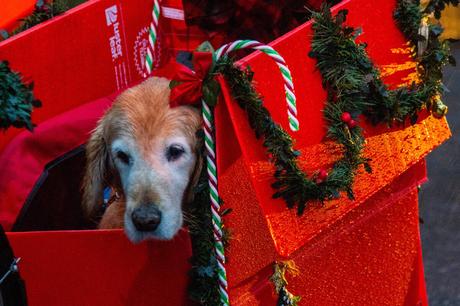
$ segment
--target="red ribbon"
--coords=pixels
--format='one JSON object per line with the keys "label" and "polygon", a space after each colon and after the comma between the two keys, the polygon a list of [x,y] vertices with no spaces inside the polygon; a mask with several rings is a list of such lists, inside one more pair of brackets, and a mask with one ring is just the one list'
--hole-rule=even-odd
{"label": "red ribbon", "polygon": [[194,71],[183,65],[177,63],[176,73],[172,79],[179,84],[171,89],[170,102],[170,107],[175,107],[181,105],[189,105],[197,103],[202,96],[202,90],[203,80],[205,79],[212,64],[212,53],[208,52],[194,52],[192,61],[194,69]]}

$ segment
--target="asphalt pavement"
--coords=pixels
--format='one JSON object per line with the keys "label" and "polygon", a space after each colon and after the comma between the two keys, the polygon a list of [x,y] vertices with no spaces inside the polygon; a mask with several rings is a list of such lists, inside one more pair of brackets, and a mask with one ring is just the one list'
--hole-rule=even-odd
{"label": "asphalt pavement", "polygon": [[420,195],[420,215],[424,222],[421,226],[421,231],[426,281],[430,305],[434,306],[443,305],[441,306],[460,305],[460,41],[452,45],[452,50],[457,62],[457,67],[446,67],[444,75],[444,83],[449,90],[442,99],[449,108],[447,117],[452,133],[451,138],[427,157],[427,164],[429,181],[423,185]]}

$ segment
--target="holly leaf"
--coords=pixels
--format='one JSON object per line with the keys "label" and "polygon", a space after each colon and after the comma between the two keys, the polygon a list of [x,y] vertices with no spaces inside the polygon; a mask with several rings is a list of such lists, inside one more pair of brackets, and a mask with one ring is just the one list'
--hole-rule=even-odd
{"label": "holly leaf", "polygon": [[4,40],[5,40],[9,38],[9,34],[6,30],[2,29],[0,29],[0,37]]}
{"label": "holly leaf", "polygon": [[355,39],[363,33],[363,29],[360,27],[356,29],[353,34],[353,39]]}
{"label": "holly leaf", "polygon": [[213,47],[209,41],[206,41],[202,43],[197,47],[196,51],[201,52],[214,52],[214,48]]}
{"label": "holly leaf", "polygon": [[215,106],[217,103],[218,97],[220,94],[220,87],[217,81],[213,77],[205,82],[204,83],[202,88],[203,98],[206,103],[210,106]]}
{"label": "holly leaf", "polygon": [[340,25],[344,23],[346,21],[346,17],[348,13],[348,10],[344,9],[342,10],[341,10],[337,13],[336,18],[336,24]]}
{"label": "holly leaf", "polygon": [[175,80],[171,80],[169,84],[169,88],[172,89],[181,84],[182,84],[182,82]]}
{"label": "holly leaf", "polygon": [[225,209],[221,212],[221,216],[225,216],[232,212],[233,211],[232,208],[227,208]]}
{"label": "holly leaf", "polygon": [[213,277],[214,275],[214,271],[213,267],[209,266],[199,266],[197,270],[198,275],[202,276]]}
{"label": "holly leaf", "polygon": [[297,209],[297,215],[299,216],[303,215],[304,212],[306,207],[306,203],[305,203],[300,204],[299,202]]}
{"label": "holly leaf", "polygon": [[441,62],[443,60],[444,56],[445,55],[441,52],[436,52],[435,54],[435,58],[437,62]]}
{"label": "holly leaf", "polygon": [[431,25],[430,28],[431,32],[436,36],[438,36],[443,32],[443,28],[441,26],[437,25]]}
{"label": "holly leaf", "polygon": [[334,189],[331,191],[331,195],[333,199],[337,199],[340,198],[340,194],[338,190]]}
{"label": "holly leaf", "polygon": [[355,200],[354,194],[352,189],[351,188],[347,188],[346,192],[349,199],[353,201]]}
{"label": "holly leaf", "polygon": [[372,173],[372,169],[369,163],[367,161],[365,164],[364,162],[364,167],[366,172],[368,173]]}

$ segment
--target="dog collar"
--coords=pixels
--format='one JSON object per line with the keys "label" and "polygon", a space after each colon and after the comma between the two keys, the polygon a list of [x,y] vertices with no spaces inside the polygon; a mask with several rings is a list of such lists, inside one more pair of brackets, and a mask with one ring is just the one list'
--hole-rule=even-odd
{"label": "dog collar", "polygon": [[121,197],[118,192],[117,190],[112,187],[109,186],[104,189],[103,198],[103,208],[104,210],[108,208],[112,203],[120,199]]}

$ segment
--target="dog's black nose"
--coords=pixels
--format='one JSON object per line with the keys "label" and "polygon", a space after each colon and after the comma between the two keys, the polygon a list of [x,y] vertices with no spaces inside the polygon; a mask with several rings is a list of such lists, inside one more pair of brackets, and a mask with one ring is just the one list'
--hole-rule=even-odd
{"label": "dog's black nose", "polygon": [[157,228],[161,221],[161,212],[156,206],[152,205],[143,205],[133,210],[132,215],[131,215],[133,223],[137,230],[142,231],[153,231]]}

